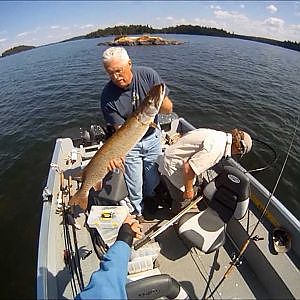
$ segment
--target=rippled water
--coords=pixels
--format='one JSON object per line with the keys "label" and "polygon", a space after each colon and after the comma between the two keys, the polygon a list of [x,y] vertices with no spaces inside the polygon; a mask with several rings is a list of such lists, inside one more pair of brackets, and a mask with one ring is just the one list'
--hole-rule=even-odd
{"label": "rippled water", "polygon": [[[107,79],[100,61],[101,54],[106,47],[96,45],[101,41],[109,40],[109,38],[77,41],[48,46],[0,59],[0,181],[1,247],[2,290],[0,294],[0,298],[32,298],[35,294],[35,278],[39,225],[41,210],[41,194],[47,175],[55,140],[66,129],[98,123],[103,121],[99,105],[100,92]],[[178,46],[143,46],[127,48],[135,64],[150,66],[156,69],[169,86],[175,110],[178,114],[186,118],[197,127],[208,127],[224,130],[229,130],[234,127],[241,127],[253,135],[267,142],[276,149],[279,159],[273,169],[255,174],[271,191],[279,173],[288,148],[299,112],[300,94],[299,82],[300,74],[300,54],[291,50],[254,42],[232,39],[197,36],[177,35],[164,38],[183,40],[185,44]],[[285,170],[275,194],[296,216],[300,217],[299,193],[300,195],[300,170],[299,166],[300,152],[299,130]],[[271,153],[256,143],[253,150],[241,163],[245,166],[252,169],[263,165],[271,160]]]}

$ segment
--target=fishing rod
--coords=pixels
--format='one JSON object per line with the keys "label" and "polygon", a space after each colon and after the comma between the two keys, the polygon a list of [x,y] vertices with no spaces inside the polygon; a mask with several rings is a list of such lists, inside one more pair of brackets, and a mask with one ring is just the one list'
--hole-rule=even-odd
{"label": "fishing rod", "polygon": [[271,194],[270,195],[267,202],[261,215],[249,236],[242,246],[238,255],[235,259],[231,262],[229,267],[219,282],[214,289],[207,298],[209,298],[213,296],[213,295],[224,281],[229,275],[233,269],[234,266],[236,266],[249,245],[250,241],[254,239],[253,236],[258,226],[261,222],[263,217],[265,214],[273,196],[280,180],[282,176],[284,170],[293,145],[297,130],[299,121],[299,115],[300,117],[299,113],[298,115],[295,127],[291,141],[284,161],[277,179]]}
{"label": "fishing rod", "polygon": [[75,279],[74,272],[72,265],[72,261],[71,256],[72,251],[70,243],[70,234],[67,226],[68,226],[66,215],[66,210],[64,200],[64,194],[66,190],[63,183],[64,181],[64,175],[62,171],[60,171],[60,188],[62,200],[62,204],[63,224],[63,231],[65,247],[64,255],[64,259],[65,263],[69,268],[69,270],[71,274],[71,287],[74,299],[78,292],[77,291]]}
{"label": "fishing rod", "polygon": [[[78,247],[77,236],[75,227],[75,223],[70,226],[72,227],[73,239],[74,244],[75,248],[75,257],[77,260],[77,266],[79,274],[79,279],[81,280],[78,280],[81,292],[83,290],[84,286],[84,284],[82,272],[80,261],[79,251]],[[68,197],[70,201],[71,195],[71,176],[69,176],[68,179]],[[73,212],[71,210],[71,216],[73,220],[75,220]],[[76,268],[76,264],[75,262],[75,266]]]}

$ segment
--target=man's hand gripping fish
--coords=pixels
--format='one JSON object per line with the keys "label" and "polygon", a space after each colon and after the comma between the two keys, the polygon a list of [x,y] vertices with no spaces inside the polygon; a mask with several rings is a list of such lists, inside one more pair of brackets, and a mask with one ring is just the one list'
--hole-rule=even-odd
{"label": "man's hand gripping fish", "polygon": [[87,208],[89,191],[93,186],[97,190],[100,181],[104,178],[108,171],[108,167],[111,160],[115,159],[119,159],[126,156],[126,155],[136,144],[142,138],[149,128],[149,127],[154,125],[154,119],[159,110],[165,95],[166,88],[164,84],[160,84],[153,87],[149,92],[142,103],[126,121],[105,143],[96,153],[90,161],[83,171],[83,181],[80,188],[71,198],[68,205],[78,205],[84,210]]}

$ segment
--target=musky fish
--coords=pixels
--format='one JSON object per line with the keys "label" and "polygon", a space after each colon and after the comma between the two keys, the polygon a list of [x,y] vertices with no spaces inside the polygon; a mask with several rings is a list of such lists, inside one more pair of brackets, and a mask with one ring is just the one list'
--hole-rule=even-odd
{"label": "musky fish", "polygon": [[164,83],[153,87],[149,92],[142,103],[117,131],[115,132],[95,154],[83,171],[83,175],[82,177],[83,181],[81,187],[71,198],[68,205],[79,205],[84,211],[87,207],[89,190],[93,187],[96,188],[108,172],[108,167],[111,160],[123,158],[131,150],[147,131],[149,127],[154,125],[154,119],[159,110],[165,95],[165,91],[166,89]]}

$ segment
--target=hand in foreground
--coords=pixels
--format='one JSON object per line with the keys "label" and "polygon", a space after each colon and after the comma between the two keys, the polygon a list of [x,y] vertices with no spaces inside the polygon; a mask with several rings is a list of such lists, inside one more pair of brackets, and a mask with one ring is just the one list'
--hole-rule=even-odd
{"label": "hand in foreground", "polygon": [[193,189],[191,190],[185,191],[183,194],[183,199],[193,200],[192,199],[194,198],[195,194]]}
{"label": "hand in foreground", "polygon": [[107,166],[108,171],[111,171],[115,169],[119,169],[123,171],[124,173],[124,167],[125,161],[124,157],[119,157],[121,158],[116,158],[111,160],[109,163],[108,168]]}
{"label": "hand in foreground", "polygon": [[129,214],[126,218],[123,223],[125,223],[129,224],[132,230],[135,234],[135,238],[140,239],[144,236],[142,232],[142,226],[139,222],[135,217],[135,216]]}

